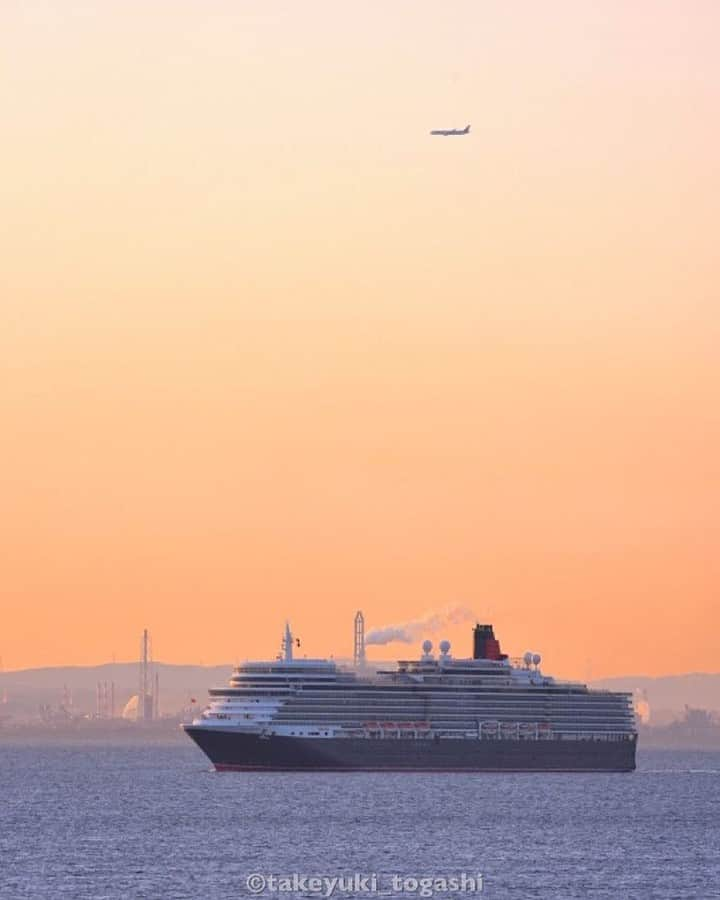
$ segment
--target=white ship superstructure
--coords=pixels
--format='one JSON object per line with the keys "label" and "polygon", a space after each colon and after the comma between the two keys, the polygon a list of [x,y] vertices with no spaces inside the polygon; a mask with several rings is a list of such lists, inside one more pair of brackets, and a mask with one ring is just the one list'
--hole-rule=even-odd
{"label": "white ship superstructure", "polygon": [[233,730],[263,736],[313,737],[318,739],[364,737],[429,739],[435,737],[483,740],[581,740],[614,741],[635,740],[635,721],[630,695],[589,689],[583,683],[559,681],[542,673],[539,655],[526,654],[522,660],[512,661],[500,653],[490,626],[476,626],[475,645],[490,649],[490,653],[463,659],[453,659],[448,641],[441,642],[439,655],[433,655],[431,642],[425,641],[422,657],[375,671],[340,667],[330,659],[294,659],[292,634],[287,626],[281,656],[277,660],[244,663],[234,670],[228,686],[210,689],[211,702],[192,726],[203,729]]}

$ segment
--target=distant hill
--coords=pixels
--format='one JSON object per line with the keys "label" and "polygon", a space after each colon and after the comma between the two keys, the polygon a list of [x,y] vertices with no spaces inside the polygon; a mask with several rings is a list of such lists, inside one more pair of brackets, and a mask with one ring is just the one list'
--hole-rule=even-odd
{"label": "distant hill", "polygon": [[[98,682],[114,682],[116,715],[120,713],[130,697],[138,692],[138,663],[115,663],[89,667],[49,667],[0,673],[0,699],[6,698],[6,702],[0,706],[0,716],[24,716],[36,714],[40,705],[47,704],[56,707],[61,704],[65,686],[71,692],[74,710],[80,713],[94,713],[96,705],[96,687]],[[720,673],[694,673],[664,677],[626,676],[599,680],[591,683],[594,687],[626,691],[645,690],[654,719],[672,718],[682,713],[686,705],[720,712]],[[188,706],[190,699],[194,697],[200,707],[206,702],[208,687],[226,684],[232,670],[232,665],[207,666],[155,663],[159,678],[161,712],[173,714]]]}
{"label": "distant hill", "polygon": [[713,711],[720,711],[720,673],[690,673],[681,675],[656,677],[640,676],[627,676],[605,679],[592,682],[592,686],[606,689],[632,692],[639,689],[645,692],[651,711],[651,721],[658,721],[662,722],[679,715],[684,711],[686,705]]}
{"label": "distant hill", "polygon": [[[96,708],[96,689],[98,682],[114,683],[116,714],[120,714],[127,701],[138,692],[139,680],[138,663],[114,663],[88,667],[53,667],[13,671],[0,673],[0,697],[6,701],[0,707],[0,715],[23,716],[36,714],[40,706],[46,704],[55,707],[61,705],[65,688],[71,693],[73,710],[79,713],[93,713]],[[226,684],[232,670],[232,665],[208,666],[155,663],[154,667],[159,677],[160,713],[176,713],[189,704],[190,699],[194,697],[200,706],[204,705],[208,687]]]}

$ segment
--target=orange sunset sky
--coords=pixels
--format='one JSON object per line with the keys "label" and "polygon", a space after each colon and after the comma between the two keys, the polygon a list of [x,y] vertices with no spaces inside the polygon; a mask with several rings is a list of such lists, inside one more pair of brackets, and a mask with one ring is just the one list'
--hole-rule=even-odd
{"label": "orange sunset sky", "polygon": [[[0,652],[5,668],[134,659],[143,626],[152,629],[156,656],[167,662],[220,662],[274,654],[287,616],[309,655],[350,654],[353,614],[361,607],[371,628],[461,603],[493,622],[506,651],[540,650],[547,672],[583,677],[718,670],[720,477],[720,116],[720,5],[712,1],[582,0],[436,2],[309,0],[6,0],[0,7],[0,249],[0,497]],[[468,138],[430,138],[429,129],[469,124]],[[468,624],[449,629],[456,654],[470,651]],[[392,644],[376,653],[389,658],[417,650]]]}

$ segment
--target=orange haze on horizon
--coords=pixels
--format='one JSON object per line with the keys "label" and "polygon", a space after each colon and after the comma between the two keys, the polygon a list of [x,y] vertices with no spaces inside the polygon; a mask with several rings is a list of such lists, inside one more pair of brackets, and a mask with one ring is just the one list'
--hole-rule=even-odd
{"label": "orange haze on horizon", "polygon": [[[547,672],[585,677],[717,670],[720,496],[720,256],[719,6],[712,2],[600,4],[586,0],[370,3],[162,0],[158,3],[22,0],[0,9],[3,109],[0,297],[2,373],[0,656],[6,669],[136,659],[142,627],[152,629],[156,657],[167,662],[222,662],[274,654],[287,617],[310,655],[350,655],[356,608],[373,628],[460,603],[494,623],[505,652],[541,651]],[[429,138],[428,130],[471,122],[468,138]],[[470,650],[470,624],[449,630],[457,656]],[[418,648],[391,644],[376,656],[408,656]]]}

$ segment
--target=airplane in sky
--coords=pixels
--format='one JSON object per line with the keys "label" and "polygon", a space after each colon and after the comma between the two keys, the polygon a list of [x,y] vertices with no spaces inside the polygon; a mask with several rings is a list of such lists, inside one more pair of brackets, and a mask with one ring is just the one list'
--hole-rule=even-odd
{"label": "airplane in sky", "polygon": [[469,123],[464,129],[443,129],[433,130],[429,133],[432,135],[439,136],[458,136],[467,135],[470,131],[470,127]]}

